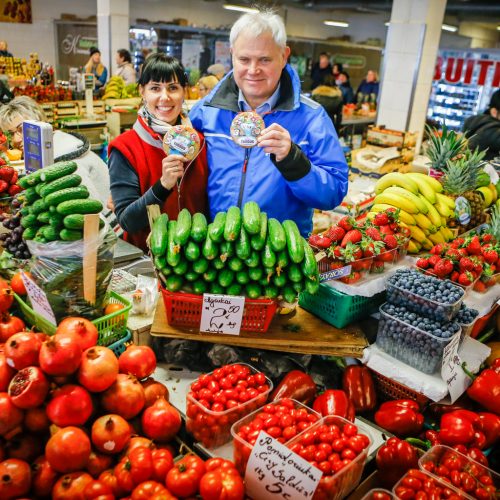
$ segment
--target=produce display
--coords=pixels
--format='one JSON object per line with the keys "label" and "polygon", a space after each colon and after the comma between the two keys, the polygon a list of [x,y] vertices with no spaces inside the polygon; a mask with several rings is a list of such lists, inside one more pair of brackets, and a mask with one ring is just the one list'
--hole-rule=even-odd
{"label": "produce display", "polygon": [[115,75],[110,78],[105,87],[105,92],[102,98],[103,100],[110,99],[124,99],[134,97],[139,97],[139,94],[137,84],[133,83],[126,85],[124,80],[121,76]]}
{"label": "produce display", "polygon": [[62,86],[54,85],[33,85],[29,84],[22,87],[14,87],[13,91],[12,91],[15,96],[28,96],[40,103],[66,101],[71,101],[73,98],[73,94],[71,90]]}
{"label": "produce display", "polygon": [[161,274],[167,290],[173,292],[182,291],[200,294],[207,292],[219,294],[242,295],[252,299],[263,297],[273,299],[281,296],[287,302],[295,302],[300,291],[305,290],[315,294],[319,285],[318,269],[313,251],[305,239],[301,237],[295,221],[287,220],[281,223],[263,213],[255,202],[247,202],[241,211],[237,206],[229,208],[227,212],[219,212],[212,223],[208,224],[204,215],[198,212],[192,216],[186,208],[179,213],[177,221],[169,221],[167,215],[163,214],[154,221],[151,233],[150,246],[156,268]]}

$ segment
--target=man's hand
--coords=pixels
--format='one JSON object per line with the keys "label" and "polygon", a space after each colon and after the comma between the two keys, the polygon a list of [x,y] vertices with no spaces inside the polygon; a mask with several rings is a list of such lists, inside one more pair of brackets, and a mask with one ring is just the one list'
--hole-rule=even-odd
{"label": "man's hand", "polygon": [[258,138],[258,146],[263,148],[266,154],[274,154],[278,162],[284,159],[290,152],[292,143],[290,135],[288,131],[277,123],[273,123],[268,127],[263,130]]}
{"label": "man's hand", "polygon": [[162,160],[162,175],[160,179],[161,183],[165,189],[172,189],[176,183],[178,179],[182,177],[184,173],[184,164],[187,160],[186,158],[180,155],[169,155]]}

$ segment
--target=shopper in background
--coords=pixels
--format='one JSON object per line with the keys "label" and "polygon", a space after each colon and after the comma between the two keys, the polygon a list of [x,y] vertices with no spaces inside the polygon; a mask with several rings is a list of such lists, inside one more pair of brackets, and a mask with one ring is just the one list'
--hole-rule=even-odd
{"label": "shopper in background", "polygon": [[492,94],[489,106],[486,111],[482,114],[470,117],[464,122],[463,131],[469,138],[469,147],[472,149],[478,148],[481,150],[487,150],[485,160],[491,160],[496,157],[500,156],[500,90],[497,90]]}
{"label": "shopper in background", "polygon": [[324,83],[325,78],[331,75],[332,71],[332,67],[330,63],[329,56],[328,54],[323,52],[319,56],[319,61],[313,65],[311,72],[311,77],[312,81],[311,88],[312,89]]}
{"label": "shopper in background", "polygon": [[371,93],[378,97],[379,87],[378,76],[376,72],[372,70],[368,70],[367,74],[364,80],[360,84],[358,88],[356,94],[356,98],[358,102],[360,99],[360,95],[367,96],[371,96]]}
{"label": "shopper in background", "polygon": [[[163,136],[170,127],[177,124],[192,125],[182,110],[185,89],[188,84],[187,76],[181,63],[176,59],[161,53],[156,53],[149,56],[144,63],[138,82],[143,104],[138,113],[138,117],[132,129],[122,134],[111,142],[109,149],[109,165],[111,181],[111,193],[116,215],[123,229],[127,232],[126,239],[140,248],[145,249],[148,230],[148,220],[146,206],[157,203],[170,219],[176,219],[180,210],[185,207],[192,213],[206,211],[206,182],[207,178],[206,157],[206,149],[202,147],[199,154],[193,161],[189,162],[182,156],[172,154],[167,156],[163,149]],[[205,140],[200,136],[203,147]]]}
{"label": "shopper in background", "polygon": [[208,75],[199,79],[197,83],[198,90],[200,98],[202,98],[209,94],[212,90],[219,82],[219,81],[216,77],[212,75]]}
{"label": "shopper in background", "polygon": [[220,80],[224,77],[225,73],[226,73],[225,68],[222,64],[218,63],[214,64],[213,64],[207,68],[207,73],[214,76],[219,80]]}
{"label": "shopper in background", "polygon": [[334,79],[337,80],[340,74],[343,70],[343,65],[340,63],[334,63],[333,66],[332,70],[332,74]]}
{"label": "shopper in background", "polygon": [[116,74],[117,76],[121,76],[126,84],[136,84],[136,73],[135,69],[132,64],[131,55],[129,51],[125,49],[119,49],[116,54],[116,58],[115,60],[118,68]]}
{"label": "shopper in background", "polygon": [[312,91],[312,99],[314,100],[323,106],[330,117],[337,131],[340,130],[342,120],[343,100],[343,96],[341,91],[334,81],[333,82],[333,77],[325,81],[325,84],[317,87]]}
{"label": "shopper in background", "polygon": [[354,97],[354,93],[352,87],[350,83],[350,79],[348,73],[344,71],[341,71],[336,79],[336,83],[342,93],[344,104],[350,104],[355,102]]}
{"label": "shopper in background", "polygon": [[[208,196],[211,217],[235,205],[241,206],[248,201],[255,201],[268,216],[279,220],[292,219],[297,223],[302,234],[307,235],[312,229],[313,208],[331,209],[337,206],[346,194],[348,169],[333,124],[322,107],[300,94],[301,85],[298,73],[286,62],[291,50],[286,44],[286,32],[282,18],[269,9],[255,13],[243,14],[231,28],[230,37],[233,69],[210,95],[195,104],[190,114],[194,127],[205,134],[209,167]],[[257,147],[244,150],[232,141],[230,134],[231,123],[239,112],[253,110],[262,116],[266,127],[260,134]]]}
{"label": "shopper in background", "polygon": [[98,48],[92,47],[90,50],[90,57],[87,63],[84,68],[86,73],[92,73],[95,78],[96,91],[97,90],[104,86],[107,80],[108,73],[107,69],[101,62],[101,54]]}
{"label": "shopper in background", "polygon": [[13,57],[12,53],[8,51],[8,46],[6,41],[4,40],[0,40],[0,57]]}

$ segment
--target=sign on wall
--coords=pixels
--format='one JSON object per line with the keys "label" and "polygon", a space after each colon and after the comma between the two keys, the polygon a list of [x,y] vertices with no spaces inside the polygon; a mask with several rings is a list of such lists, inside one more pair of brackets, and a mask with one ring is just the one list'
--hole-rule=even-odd
{"label": "sign on wall", "polygon": [[31,0],[0,0],[0,22],[19,23],[32,23]]}
{"label": "sign on wall", "polygon": [[496,87],[500,86],[500,60],[482,57],[449,56],[447,57],[439,56],[436,62],[434,80],[443,80],[447,83],[454,84],[458,83],[476,86],[489,85]]}
{"label": "sign on wall", "polygon": [[230,45],[229,41],[225,41],[217,40],[215,43],[215,63],[222,64],[224,67],[226,73],[229,72],[232,66],[232,61],[230,49]]}

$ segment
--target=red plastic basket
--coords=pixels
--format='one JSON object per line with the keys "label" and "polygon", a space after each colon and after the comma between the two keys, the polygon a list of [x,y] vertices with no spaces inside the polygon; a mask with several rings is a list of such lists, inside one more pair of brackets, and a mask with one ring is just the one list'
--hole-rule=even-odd
{"label": "red plastic basket", "polygon": [[[188,327],[199,327],[201,319],[203,296],[179,292],[170,292],[162,287],[161,289],[166,311],[168,323],[173,326]],[[256,332],[263,333],[267,331],[277,309],[277,302],[271,299],[250,299],[246,298],[241,327],[241,331]]]}

